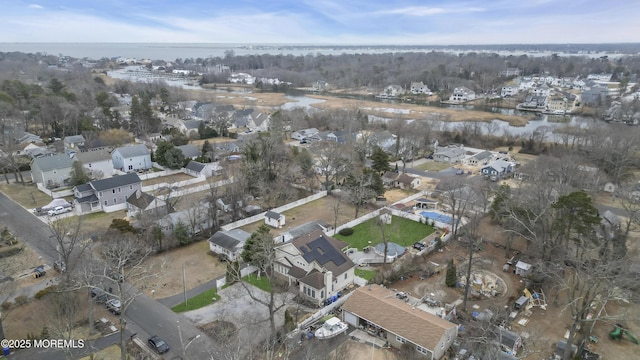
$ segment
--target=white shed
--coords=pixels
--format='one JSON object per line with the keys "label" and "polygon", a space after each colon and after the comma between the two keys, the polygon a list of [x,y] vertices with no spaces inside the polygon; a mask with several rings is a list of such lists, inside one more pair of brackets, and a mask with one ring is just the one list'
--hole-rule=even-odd
{"label": "white shed", "polygon": [[285,224],[285,215],[272,211],[267,211],[265,214],[265,224],[275,228],[282,228]]}
{"label": "white shed", "polygon": [[525,276],[529,275],[530,271],[531,271],[532,265],[519,260],[516,264],[515,269],[515,274],[518,275],[525,277]]}

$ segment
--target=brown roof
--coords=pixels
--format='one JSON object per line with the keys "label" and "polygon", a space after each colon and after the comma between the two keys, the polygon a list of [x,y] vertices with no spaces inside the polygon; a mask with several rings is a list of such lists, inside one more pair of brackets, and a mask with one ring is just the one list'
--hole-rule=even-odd
{"label": "brown roof", "polygon": [[343,273],[355,265],[347,255],[341,251],[350,244],[336,239],[324,234],[323,230],[318,230],[306,235],[304,235],[292,241],[291,242],[308,263],[316,262],[327,270],[332,272],[334,277]]}
{"label": "brown roof", "polygon": [[314,269],[305,277],[301,279],[300,278],[300,282],[304,283],[316,289],[323,289],[325,285],[324,280],[324,274]]}
{"label": "brown roof", "polygon": [[415,178],[410,176],[405,173],[401,173],[395,180],[395,181],[409,185],[410,185]]}
{"label": "brown roof", "polygon": [[145,210],[152,203],[155,198],[154,196],[144,192],[138,190],[132,194],[128,197],[126,201],[140,209]]}
{"label": "brown roof", "polygon": [[456,327],[453,323],[421,310],[397,298],[394,292],[378,285],[372,285],[359,288],[351,295],[343,305],[342,309],[350,312],[387,330],[429,350],[433,351],[444,335],[446,330]]}

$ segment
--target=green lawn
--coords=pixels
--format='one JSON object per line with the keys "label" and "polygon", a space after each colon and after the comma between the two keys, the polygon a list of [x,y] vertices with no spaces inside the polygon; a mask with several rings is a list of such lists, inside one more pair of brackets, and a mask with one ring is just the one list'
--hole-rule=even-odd
{"label": "green lawn", "polygon": [[[386,227],[385,232],[390,242],[396,243],[402,246],[407,247],[433,233],[436,230],[431,226],[400,217],[394,216],[393,217],[390,225],[383,225]],[[374,246],[382,241],[382,236],[380,227],[376,223],[379,218],[375,217],[354,227],[354,233],[350,236],[343,236],[337,233],[335,238],[346,242],[360,250],[369,245]]]}
{"label": "green lawn", "polygon": [[213,288],[215,289],[208,290],[191,298],[188,299],[187,304],[183,303],[177,305],[172,307],[172,311],[178,313],[198,309],[210,304],[214,301],[211,300],[214,298],[219,301],[220,297],[217,293],[217,289]]}
{"label": "green lawn", "polygon": [[354,271],[355,275],[360,277],[368,281],[374,278],[376,274],[376,272],[371,270],[357,269],[357,267]]}
{"label": "green lawn", "polygon": [[254,274],[250,274],[242,278],[244,281],[257,287],[267,292],[271,292],[271,285],[267,276],[262,276],[259,278]]}
{"label": "green lawn", "polygon": [[431,161],[429,161],[422,164],[416,166],[415,168],[424,171],[440,171],[451,167],[452,165],[448,163]]}

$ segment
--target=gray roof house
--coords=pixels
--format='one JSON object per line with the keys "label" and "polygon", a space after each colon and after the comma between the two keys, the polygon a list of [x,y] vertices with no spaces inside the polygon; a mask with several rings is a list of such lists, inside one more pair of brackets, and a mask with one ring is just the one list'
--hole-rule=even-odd
{"label": "gray roof house", "polygon": [[31,175],[33,182],[40,184],[46,187],[58,187],[68,184],[71,176],[73,160],[67,154],[53,154],[55,155],[41,157],[33,159],[31,163]]}
{"label": "gray roof house", "polygon": [[150,154],[150,150],[144,145],[138,144],[129,146],[115,148],[111,154],[112,155],[113,167],[118,170],[126,172],[152,169],[152,164]]}
{"label": "gray roof house", "polygon": [[472,156],[466,160],[467,164],[472,166],[476,166],[481,164],[485,164],[492,158],[493,154],[489,151],[485,150]]}
{"label": "gray roof house", "polygon": [[181,150],[185,158],[185,159],[189,159],[194,160],[201,155],[201,152],[195,145],[191,144],[185,144],[187,145],[176,146],[177,149]]}
{"label": "gray roof house", "polygon": [[192,136],[190,135],[198,134],[198,130],[200,125],[202,122],[201,120],[179,120],[176,125],[177,129],[188,137]]}
{"label": "gray roof house", "polygon": [[40,136],[27,132],[23,132],[21,136],[15,140],[18,143],[40,143],[42,142],[42,138]]}
{"label": "gray roof house", "polygon": [[325,232],[333,227],[325,222],[320,220],[308,222],[292,228],[282,233],[274,238],[274,241],[278,243],[285,243],[297,239],[301,237],[315,232],[319,230]]}
{"label": "gray roof house", "polygon": [[195,177],[202,176],[208,177],[220,175],[223,169],[217,162],[213,163],[202,163],[191,160],[184,169],[187,174]]}
{"label": "gray roof house", "polygon": [[433,156],[434,161],[441,162],[449,163],[454,164],[452,163],[457,163],[463,160],[466,154],[466,150],[461,146],[453,145],[442,147],[436,147]]}
{"label": "gray roof house", "polygon": [[112,157],[111,153],[114,149],[110,147],[99,147],[101,148],[96,148],[74,153],[73,157],[82,163],[90,178],[95,179],[100,179],[110,177],[114,175],[114,170]]}
{"label": "gray roof house", "polygon": [[126,209],[127,207],[126,201],[129,196],[137,191],[141,191],[141,181],[137,174],[133,173],[92,181],[88,184],[77,185],[74,189],[74,201],[80,213],[86,213],[98,211],[111,212]]}
{"label": "gray roof house", "polygon": [[315,128],[307,128],[309,129],[305,129],[294,131],[292,132],[291,137],[293,139],[298,140],[302,140],[319,133],[319,130]]}
{"label": "gray roof house", "polygon": [[274,270],[283,277],[287,278],[290,284],[297,283],[300,295],[312,302],[319,304],[353,284],[355,265],[343,251],[348,244],[324,234],[322,230],[318,230],[312,233],[276,247],[276,261],[274,265]]}
{"label": "gray roof house", "polygon": [[141,214],[153,217],[165,216],[168,212],[168,208],[165,201],[150,194],[138,190],[132,194],[126,199],[127,207],[127,216],[132,218],[141,215]]}
{"label": "gray roof house", "polygon": [[156,222],[164,234],[172,233],[177,225],[181,223],[186,226],[188,232],[191,236],[199,234],[203,230],[209,229],[213,226],[212,221],[209,215],[210,205],[207,203],[199,203],[194,205],[194,207],[177,212],[169,213]]}
{"label": "gray roof house", "polygon": [[245,231],[237,229],[226,231],[219,231],[210,237],[209,241],[210,251],[216,254],[222,258],[229,261],[234,261],[241,255],[246,240],[250,238],[251,234]]}
{"label": "gray roof house", "polygon": [[481,173],[486,176],[494,176],[498,179],[502,178],[513,172],[513,164],[504,160],[497,160],[490,163],[486,166],[481,169]]}
{"label": "gray roof house", "polygon": [[77,150],[84,146],[85,144],[85,139],[83,135],[75,135],[71,136],[66,136],[63,140],[63,142],[65,150]]}

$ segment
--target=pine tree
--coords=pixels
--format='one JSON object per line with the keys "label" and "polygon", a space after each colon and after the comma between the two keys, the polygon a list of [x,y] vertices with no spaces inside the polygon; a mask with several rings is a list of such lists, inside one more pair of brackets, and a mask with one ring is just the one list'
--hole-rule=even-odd
{"label": "pine tree", "polygon": [[445,282],[447,286],[452,288],[456,286],[457,280],[457,276],[456,267],[452,258],[448,263],[447,266]]}

